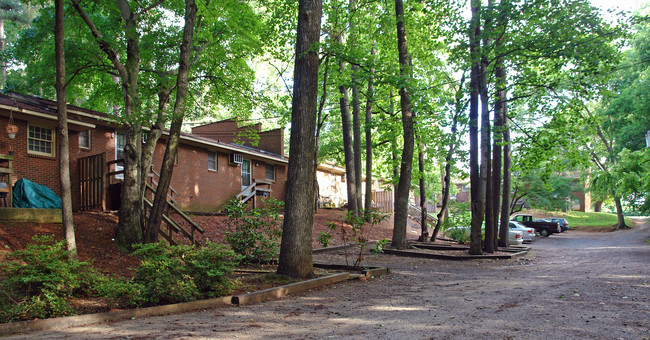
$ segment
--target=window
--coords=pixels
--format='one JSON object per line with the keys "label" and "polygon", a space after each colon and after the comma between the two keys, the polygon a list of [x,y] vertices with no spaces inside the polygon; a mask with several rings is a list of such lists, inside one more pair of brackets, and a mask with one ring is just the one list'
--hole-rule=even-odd
{"label": "window", "polygon": [[217,169],[217,159],[216,152],[210,152],[209,150],[208,155],[208,170],[211,170],[216,171]]}
{"label": "window", "polygon": [[80,148],[89,149],[91,145],[90,136],[91,136],[90,131],[91,130],[84,130],[86,131],[81,131],[79,134],[79,146]]}
{"label": "window", "polygon": [[28,129],[28,152],[33,154],[49,156],[54,156],[54,137],[53,130],[51,129],[30,125]]}
{"label": "window", "polygon": [[[125,154],[124,149],[126,145],[126,134],[119,132],[115,132],[115,140],[116,144],[115,151],[115,160],[125,159]],[[120,163],[115,163],[115,171],[119,171],[124,170],[124,162]],[[119,179],[124,179],[124,174],[122,173],[114,176]]]}
{"label": "window", "polygon": [[265,178],[266,180],[275,181],[275,165],[270,164],[266,164],[265,171]]}

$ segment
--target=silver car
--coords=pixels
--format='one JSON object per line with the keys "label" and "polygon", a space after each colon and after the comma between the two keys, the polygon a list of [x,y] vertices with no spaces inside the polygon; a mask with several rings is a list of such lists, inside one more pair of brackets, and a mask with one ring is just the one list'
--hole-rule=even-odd
{"label": "silver car", "polygon": [[515,230],[520,231],[522,232],[523,242],[532,242],[535,238],[535,229],[533,228],[529,228],[516,221],[510,221],[509,226],[510,230]]}

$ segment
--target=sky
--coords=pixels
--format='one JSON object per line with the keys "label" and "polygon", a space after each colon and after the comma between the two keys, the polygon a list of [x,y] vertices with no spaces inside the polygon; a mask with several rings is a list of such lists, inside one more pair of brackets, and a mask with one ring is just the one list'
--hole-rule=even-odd
{"label": "sky", "polygon": [[590,0],[591,4],[604,10],[611,9],[625,10],[628,11],[633,12],[640,9],[642,3],[648,4],[650,1],[648,0]]}

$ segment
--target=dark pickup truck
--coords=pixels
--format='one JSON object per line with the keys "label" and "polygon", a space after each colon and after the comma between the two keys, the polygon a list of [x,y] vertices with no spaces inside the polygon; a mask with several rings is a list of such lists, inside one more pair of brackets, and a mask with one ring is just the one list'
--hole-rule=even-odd
{"label": "dark pickup truck", "polygon": [[535,218],[531,215],[522,214],[518,214],[511,217],[511,221],[516,221],[530,228],[534,228],[537,233],[544,237],[547,237],[553,233],[561,233],[561,228],[557,222],[535,221]]}

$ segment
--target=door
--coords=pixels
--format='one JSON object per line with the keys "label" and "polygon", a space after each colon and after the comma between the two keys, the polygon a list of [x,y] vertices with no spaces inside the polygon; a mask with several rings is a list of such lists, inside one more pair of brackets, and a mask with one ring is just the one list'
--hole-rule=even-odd
{"label": "door", "polygon": [[247,159],[244,159],[241,164],[241,186],[242,190],[251,185],[251,161]]}

